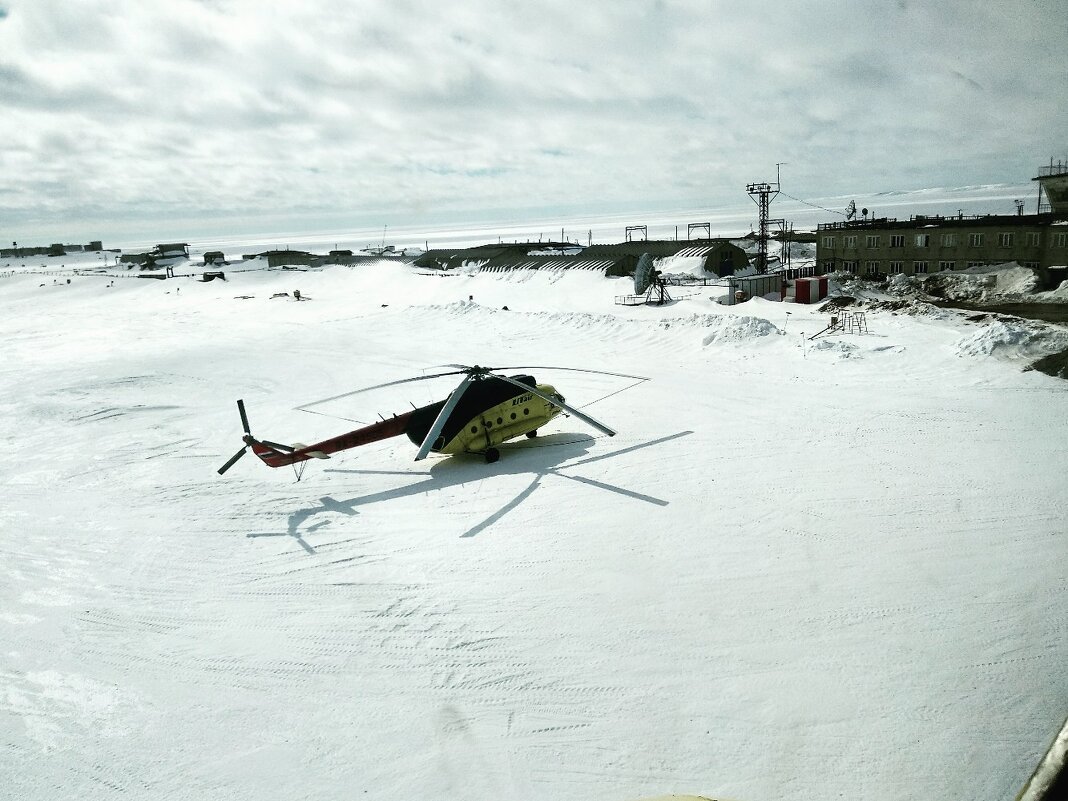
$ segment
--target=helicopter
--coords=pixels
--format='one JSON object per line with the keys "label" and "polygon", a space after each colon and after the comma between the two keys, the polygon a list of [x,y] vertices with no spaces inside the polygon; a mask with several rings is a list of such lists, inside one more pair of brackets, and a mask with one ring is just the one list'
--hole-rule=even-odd
{"label": "helicopter", "polygon": [[523,436],[534,438],[541,427],[564,411],[608,436],[615,436],[614,430],[570,405],[553,385],[539,383],[529,374],[503,375],[499,370],[559,370],[647,380],[643,377],[603,371],[561,367],[525,367],[495,368],[454,364],[442,366],[455,370],[393,381],[356,390],[304,405],[300,410],[360,393],[408,383],[460,375],[464,377],[447,398],[310,445],[295,443],[288,445],[257,438],[252,435],[243,400],[236,400],[246,443],[217,472],[222,475],[250,450],[271,468],[297,464],[313,459],[328,459],[331,454],[404,434],[418,447],[415,461],[424,460],[430,453],[482,455],[488,464],[500,459],[499,444]]}

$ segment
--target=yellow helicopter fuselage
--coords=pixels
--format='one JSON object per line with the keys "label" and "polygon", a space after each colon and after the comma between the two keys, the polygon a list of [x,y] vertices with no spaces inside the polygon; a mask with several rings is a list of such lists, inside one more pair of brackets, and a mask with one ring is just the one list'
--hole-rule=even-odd
{"label": "yellow helicopter fuselage", "polygon": [[[554,405],[531,393],[527,392],[480,411],[473,417],[450,439],[439,448],[433,448],[434,452],[452,455],[462,453],[481,453],[506,441],[534,432],[552,420],[562,411],[561,407]],[[545,395],[557,396],[555,388],[547,384],[537,384],[536,389]]]}

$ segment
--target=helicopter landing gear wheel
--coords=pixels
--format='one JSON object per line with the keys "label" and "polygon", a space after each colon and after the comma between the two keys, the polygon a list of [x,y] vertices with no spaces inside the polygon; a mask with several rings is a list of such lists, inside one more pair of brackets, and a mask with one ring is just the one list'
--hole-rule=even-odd
{"label": "helicopter landing gear wheel", "polygon": [[486,463],[493,463],[499,460],[500,456],[499,450],[495,448],[490,448],[485,451],[484,456]]}
{"label": "helicopter landing gear wheel", "polygon": [[533,431],[531,431],[527,432],[525,436],[530,439],[536,438],[538,435],[537,429]]}

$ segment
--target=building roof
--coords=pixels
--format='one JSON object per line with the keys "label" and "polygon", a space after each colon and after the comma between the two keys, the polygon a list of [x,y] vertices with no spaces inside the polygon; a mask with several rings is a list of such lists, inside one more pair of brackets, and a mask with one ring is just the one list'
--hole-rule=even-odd
{"label": "building roof", "polygon": [[956,227],[963,228],[993,226],[1043,226],[1052,224],[1065,218],[1051,213],[1040,214],[974,215],[960,215],[953,217],[934,215],[916,215],[907,220],[898,220],[894,218],[879,218],[822,223],[818,225],[818,231],[839,230],[862,230],[913,229],[927,227]]}

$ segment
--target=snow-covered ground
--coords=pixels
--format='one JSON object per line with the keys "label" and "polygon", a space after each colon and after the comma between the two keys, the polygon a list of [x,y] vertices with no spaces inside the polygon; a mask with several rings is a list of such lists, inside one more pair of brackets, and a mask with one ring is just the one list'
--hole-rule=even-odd
{"label": "snow-covered ground", "polygon": [[[1063,721],[1068,655],[1064,608],[1068,382],[1020,369],[1035,356],[995,327],[948,311],[924,316],[868,311],[869,334],[806,340],[828,321],[816,308],[757,300],[729,308],[712,302],[713,288],[679,289],[670,307],[615,307],[630,280],[551,272],[429,277],[398,263],[305,272],[230,272],[226,283],[13,275],[0,278],[0,438],[5,450],[0,511],[0,795],[12,798],[438,799],[625,799],[676,791],[759,800],[1012,798]],[[310,465],[301,482],[248,456],[222,478],[214,471],[242,444],[234,399],[245,398],[254,434],[278,441],[314,441],[357,424],[292,410],[306,402],[449,363],[584,367],[651,377],[646,383],[534,368],[573,402],[620,431],[607,439],[571,417],[503,450],[501,461],[435,457],[417,464],[407,439],[389,440]],[[361,422],[445,395],[452,385],[430,381],[341,401],[325,410]]]}

